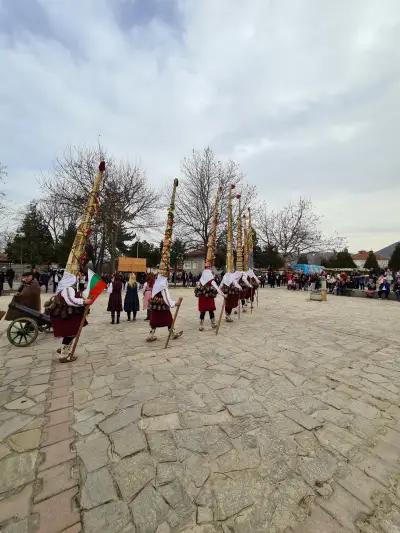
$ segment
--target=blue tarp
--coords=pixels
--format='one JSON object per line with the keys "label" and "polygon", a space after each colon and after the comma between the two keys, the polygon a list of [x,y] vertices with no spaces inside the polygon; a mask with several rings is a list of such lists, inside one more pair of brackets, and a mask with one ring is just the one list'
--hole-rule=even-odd
{"label": "blue tarp", "polygon": [[319,273],[320,273],[325,269],[319,265],[299,264],[292,264],[292,269],[296,271],[300,271],[306,274]]}

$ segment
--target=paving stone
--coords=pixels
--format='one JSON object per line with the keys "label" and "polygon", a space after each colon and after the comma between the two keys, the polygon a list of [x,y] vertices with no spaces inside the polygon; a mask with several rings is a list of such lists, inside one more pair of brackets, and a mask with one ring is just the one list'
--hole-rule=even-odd
{"label": "paving stone", "polygon": [[247,507],[253,504],[257,496],[242,482],[232,480],[228,479],[218,479],[214,481],[212,489],[213,497],[215,501],[215,509],[214,511],[216,520],[225,520],[230,517],[235,515]]}
{"label": "paving stone", "polygon": [[215,413],[210,414],[206,413],[198,413],[189,411],[182,414],[180,418],[182,423],[182,427],[191,428],[196,428],[202,426],[210,426],[222,424],[227,424],[231,422],[232,418],[227,411],[222,411]]}
{"label": "paving stone", "polygon": [[41,435],[41,431],[38,429],[33,429],[31,430],[25,431],[18,433],[14,433],[8,440],[10,447],[15,451],[20,453],[25,451],[32,450],[38,448],[40,440]]}
{"label": "paving stone", "polygon": [[239,417],[249,415],[256,417],[261,417],[266,415],[267,413],[263,406],[259,402],[253,401],[246,401],[238,404],[228,405],[227,408],[231,414],[231,415],[235,417]]}
{"label": "paving stone", "polygon": [[318,504],[344,528],[346,528],[352,531],[356,531],[354,524],[359,517],[363,515],[368,514],[369,510],[366,506],[340,486],[335,485],[334,490],[334,494],[327,500],[320,498],[318,500]]}
{"label": "paving stone", "polygon": [[113,533],[119,533],[123,531],[123,528],[129,524],[131,519],[128,507],[126,503],[119,500],[107,503],[88,511],[83,512],[83,524],[85,533],[98,533],[102,532]]}
{"label": "paving stone", "polygon": [[102,414],[97,414],[89,418],[76,423],[72,426],[73,430],[82,435],[88,435],[93,432],[97,425],[104,420],[105,416]]}
{"label": "paving stone", "polygon": [[213,513],[211,509],[207,507],[203,507],[199,506],[197,509],[197,523],[200,524],[209,523],[213,521]]}
{"label": "paving stone", "polygon": [[69,407],[72,406],[72,397],[73,396],[69,395],[68,396],[64,396],[59,398],[55,398],[50,401],[50,404],[48,408],[48,412],[55,411],[59,409],[64,409]]}
{"label": "paving stone", "polygon": [[114,451],[121,457],[125,457],[136,453],[147,448],[147,443],[143,432],[138,429],[137,424],[131,424],[109,435],[114,447]]}
{"label": "paving stone", "polygon": [[113,482],[112,478],[107,468],[104,468],[88,474],[83,484],[81,492],[81,505],[82,509],[87,510],[117,499],[118,497]]}
{"label": "paving stone", "polygon": [[70,460],[75,458],[75,454],[71,450],[72,440],[66,440],[40,449],[44,457],[42,462],[39,467],[39,471],[42,471],[46,469]]}
{"label": "paving stone", "polygon": [[34,417],[24,414],[16,414],[12,415],[10,414],[11,418],[5,421],[0,424],[0,441],[4,441],[8,436],[22,429],[35,419]]}
{"label": "paving stone", "polygon": [[157,492],[153,487],[148,486],[137,496],[131,505],[131,509],[135,525],[138,533],[147,533],[156,531],[157,527],[164,521],[168,514],[169,508],[162,497]]}
{"label": "paving stone", "polygon": [[38,454],[38,451],[26,452],[28,453],[15,454],[7,456],[0,461],[0,470],[1,474],[0,479],[0,494],[31,482],[35,479],[35,466]]}
{"label": "paving stone", "polygon": [[313,506],[310,517],[306,519],[303,523],[296,525],[293,531],[297,533],[349,533],[349,529],[345,528],[331,516],[318,506]]}
{"label": "paving stone", "polygon": [[149,417],[141,420],[140,427],[145,431],[163,431],[168,430],[177,429],[181,428],[181,426],[177,412],[170,414],[153,417]]}
{"label": "paving stone", "polygon": [[[173,481],[178,477],[182,477],[183,473],[183,467],[181,463],[175,462],[168,462],[164,463],[157,463],[157,475],[156,477],[157,485],[161,485],[169,483]],[[192,472],[192,470],[189,471]]]}
{"label": "paving stone", "polygon": [[30,504],[33,491],[33,485],[31,484],[26,486],[17,493],[13,495],[0,500],[0,523],[13,519],[23,519],[29,516],[30,510]]}
{"label": "paving stone", "polygon": [[322,429],[317,430],[316,434],[318,439],[322,445],[336,450],[343,455],[347,457],[354,448],[362,444],[362,440],[349,432],[342,429],[331,424],[326,424]]}
{"label": "paving stone", "polygon": [[159,398],[157,399],[151,400],[144,403],[142,412],[144,416],[150,417],[155,416],[163,415],[172,413],[176,413],[178,409],[176,401],[166,398]]}
{"label": "paving stone", "polygon": [[11,451],[9,447],[7,445],[0,443],[0,460],[4,457],[8,455]]}
{"label": "paving stone", "polygon": [[135,406],[126,408],[111,416],[99,424],[100,429],[105,433],[109,434],[121,429],[131,423],[136,422],[140,419],[141,415],[141,405],[135,405]]}
{"label": "paving stone", "polygon": [[65,530],[67,528],[72,526],[80,521],[80,515],[74,508],[73,499],[76,497],[78,490],[74,488],[47,499],[33,506],[33,513],[37,513],[40,517],[39,524],[38,533],[51,533]]}
{"label": "paving stone", "polygon": [[190,451],[209,455],[215,457],[222,455],[231,449],[232,445],[229,441],[226,436],[220,428],[215,426],[208,426],[201,428],[175,431],[175,438],[178,447],[184,448]]}
{"label": "paving stone", "polygon": [[77,454],[84,465],[87,472],[91,472],[104,466],[109,462],[108,451],[110,443],[107,437],[101,434],[100,434],[94,438],[89,437],[85,440],[81,440],[76,443]]}
{"label": "paving stone", "polygon": [[66,462],[48,469],[38,475],[38,480],[40,481],[41,485],[40,491],[35,495],[35,502],[39,502],[73,487],[77,486],[77,480],[73,478],[73,474],[72,470],[73,466],[72,462]]}
{"label": "paving stone", "polygon": [[123,498],[127,501],[131,501],[143,488],[147,483],[155,478],[155,466],[153,460],[147,452],[140,452],[139,454],[123,459],[118,463],[112,466],[112,470],[114,478],[119,488]]}
{"label": "paving stone", "polygon": [[285,416],[286,416],[301,426],[308,430],[315,429],[322,426],[324,422],[322,422],[317,419],[299,411],[295,409],[291,409],[284,412]]}
{"label": "paving stone", "polygon": [[48,427],[46,426],[43,431],[41,446],[46,446],[65,440],[72,438],[74,435],[70,428],[70,422],[68,421],[57,425]]}
{"label": "paving stone", "polygon": [[16,522],[12,522],[4,526],[2,526],[2,533],[28,533],[29,529],[29,523],[28,519],[24,519]]}
{"label": "paving stone", "polygon": [[374,507],[373,496],[378,493],[380,493],[384,490],[384,486],[382,485],[374,479],[370,477],[358,468],[352,465],[348,465],[348,473],[345,477],[337,479],[337,483],[350,493],[356,498],[360,500],[373,511]]}
{"label": "paving stone", "polygon": [[175,444],[173,437],[171,433],[166,431],[159,431],[155,432],[147,432],[147,439],[150,449],[151,454],[158,462],[175,461],[177,460],[177,452]]}

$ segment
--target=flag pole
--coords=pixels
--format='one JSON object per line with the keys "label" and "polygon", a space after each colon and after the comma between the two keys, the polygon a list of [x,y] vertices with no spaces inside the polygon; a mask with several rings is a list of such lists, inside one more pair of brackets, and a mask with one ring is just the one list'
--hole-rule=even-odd
{"label": "flag pole", "polygon": [[175,324],[180,307],[181,303],[182,303],[183,299],[181,296],[178,301],[178,304],[175,311],[173,322],[169,331],[169,334],[166,341],[164,348],[165,349],[167,348],[170,340],[173,333]]}
{"label": "flag pole", "polygon": [[218,335],[221,324],[222,319],[225,308],[225,298],[221,309],[221,310],[219,318],[218,323],[216,330],[216,335]]}
{"label": "flag pole", "polygon": [[72,361],[72,359],[76,350],[83,327],[90,309],[90,305],[86,305],[85,308],[80,324],[77,334],[74,339],[74,340],[71,352],[70,351],[69,357]]}

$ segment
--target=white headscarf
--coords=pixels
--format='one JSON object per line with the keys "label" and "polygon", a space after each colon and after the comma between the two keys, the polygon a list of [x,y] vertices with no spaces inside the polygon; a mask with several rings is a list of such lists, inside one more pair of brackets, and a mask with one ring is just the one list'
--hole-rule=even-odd
{"label": "white headscarf", "polygon": [[225,273],[221,282],[220,286],[225,285],[228,287],[230,286],[233,281],[233,274],[229,272]]}
{"label": "white headscarf", "polygon": [[204,286],[208,283],[214,279],[214,275],[211,269],[204,269],[202,273],[201,277],[199,281],[200,285]]}
{"label": "white headscarf", "polygon": [[76,285],[77,281],[77,280],[76,276],[66,271],[64,271],[63,277],[62,277],[57,286],[56,294],[58,294],[63,290],[66,288]]}
{"label": "white headscarf", "polygon": [[259,279],[256,275],[252,269],[249,269],[248,271],[248,275],[250,278],[251,279],[256,279],[254,280],[259,281]]}
{"label": "white headscarf", "polygon": [[153,297],[163,290],[168,288],[168,280],[165,276],[158,275],[155,281],[152,291],[152,297]]}
{"label": "white headscarf", "polygon": [[243,276],[243,272],[242,272],[237,271],[232,274],[233,278],[233,281],[239,282],[239,281],[242,277]]}

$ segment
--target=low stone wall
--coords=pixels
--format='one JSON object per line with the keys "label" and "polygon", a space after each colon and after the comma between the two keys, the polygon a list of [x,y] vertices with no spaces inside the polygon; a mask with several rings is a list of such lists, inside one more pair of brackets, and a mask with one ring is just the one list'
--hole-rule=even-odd
{"label": "low stone wall", "polygon": [[[346,289],[344,293],[344,297],[345,296],[359,297],[366,298],[366,292],[365,290],[355,289]],[[389,294],[388,299],[396,301],[396,297],[395,293],[391,291]],[[378,291],[376,291],[374,298],[375,299],[379,299],[378,296]],[[332,293],[328,293],[336,295],[336,292]]]}

